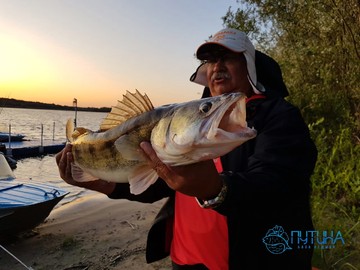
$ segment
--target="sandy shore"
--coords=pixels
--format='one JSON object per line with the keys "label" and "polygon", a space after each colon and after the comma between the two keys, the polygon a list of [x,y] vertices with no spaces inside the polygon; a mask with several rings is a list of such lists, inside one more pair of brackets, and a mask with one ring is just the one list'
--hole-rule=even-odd
{"label": "sandy shore", "polygon": [[[169,259],[151,264],[145,264],[145,247],[147,233],[154,218],[164,201],[160,201],[153,204],[144,204],[122,200],[112,200],[103,195],[97,194],[92,194],[63,206],[52,211],[46,222],[37,227],[32,234],[20,237],[12,241],[1,244],[18,258],[26,265],[36,270],[54,269],[65,270],[86,269],[90,270],[121,269],[135,270],[166,269],[171,269]],[[7,270],[27,269],[0,248],[0,269]]]}

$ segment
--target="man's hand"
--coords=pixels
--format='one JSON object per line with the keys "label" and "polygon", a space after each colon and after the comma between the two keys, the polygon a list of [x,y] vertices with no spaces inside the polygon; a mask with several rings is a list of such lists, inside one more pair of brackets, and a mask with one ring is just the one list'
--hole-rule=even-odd
{"label": "man's hand", "polygon": [[72,144],[67,144],[63,150],[56,155],[56,162],[58,166],[60,177],[68,184],[89,189],[100,192],[106,194],[111,194],[115,188],[116,183],[112,182],[108,182],[100,179],[98,180],[87,182],[78,182],[73,179],[71,169],[72,164],[74,161],[73,156],[71,151],[72,147]]}
{"label": "man's hand", "polygon": [[163,163],[159,158],[149,142],[142,142],[140,145],[149,164],[168,185],[171,188],[187,195],[197,197],[204,200],[216,197],[222,188],[222,181],[220,178],[213,161],[211,160],[203,161],[198,163],[182,166],[176,166],[170,167]]}
{"label": "man's hand", "polygon": [[55,156],[57,165],[59,170],[60,176],[66,183],[77,186],[79,183],[74,180],[72,176],[71,169],[71,164],[73,161],[73,157],[71,152],[72,148],[72,144],[67,144],[64,149]]}

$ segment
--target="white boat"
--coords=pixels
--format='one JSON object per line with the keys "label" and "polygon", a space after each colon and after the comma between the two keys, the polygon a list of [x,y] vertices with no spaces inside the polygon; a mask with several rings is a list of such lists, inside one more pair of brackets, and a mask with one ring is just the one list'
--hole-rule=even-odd
{"label": "white boat", "polygon": [[21,180],[17,179],[5,159],[4,155],[0,151],[0,239],[28,230],[32,229],[44,221],[53,209],[68,193],[68,192],[55,186],[33,181],[34,180]]}

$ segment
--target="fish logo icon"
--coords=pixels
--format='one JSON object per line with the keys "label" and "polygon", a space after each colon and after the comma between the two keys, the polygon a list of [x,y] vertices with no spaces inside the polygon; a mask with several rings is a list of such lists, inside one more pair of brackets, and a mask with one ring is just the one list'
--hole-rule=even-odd
{"label": "fish logo icon", "polygon": [[262,240],[266,247],[269,252],[273,254],[280,254],[286,251],[286,250],[290,250],[292,249],[288,244],[289,238],[287,234],[281,226],[276,225],[271,229],[269,229],[265,236]]}

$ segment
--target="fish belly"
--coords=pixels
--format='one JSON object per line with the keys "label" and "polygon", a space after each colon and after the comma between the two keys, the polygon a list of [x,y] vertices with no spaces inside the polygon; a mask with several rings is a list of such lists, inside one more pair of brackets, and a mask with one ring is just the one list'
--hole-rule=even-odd
{"label": "fish belly", "polygon": [[111,182],[122,183],[126,183],[130,182],[128,181],[129,175],[133,172],[132,168],[127,167],[125,168],[120,168],[116,170],[110,170],[112,171],[106,170],[100,170],[83,168],[83,171],[99,179],[100,179]]}

